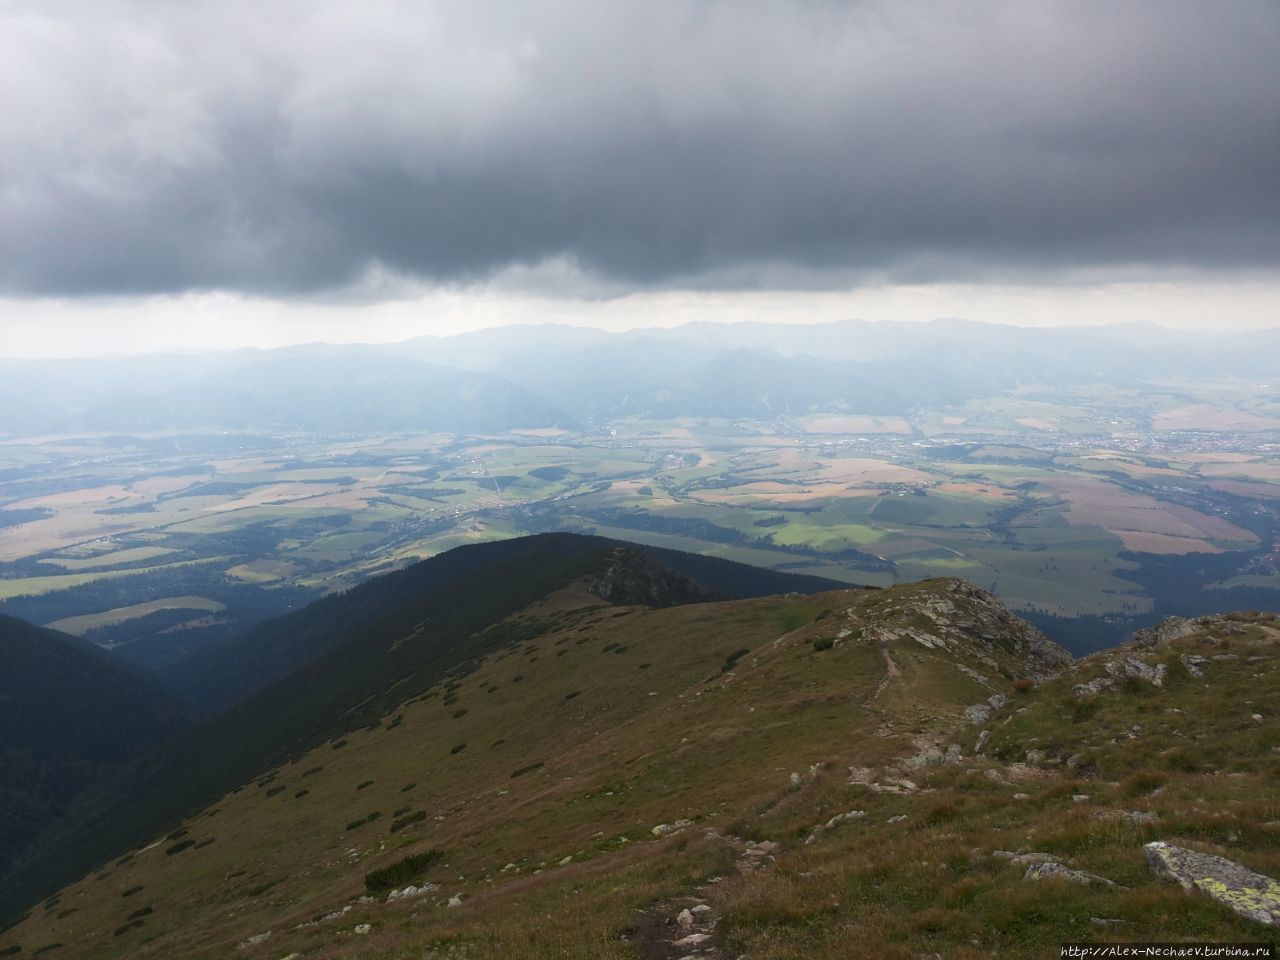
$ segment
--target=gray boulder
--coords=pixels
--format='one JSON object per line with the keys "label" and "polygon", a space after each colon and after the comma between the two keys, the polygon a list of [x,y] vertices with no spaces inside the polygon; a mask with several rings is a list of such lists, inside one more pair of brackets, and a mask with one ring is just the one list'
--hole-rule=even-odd
{"label": "gray boulder", "polygon": [[1109,887],[1115,887],[1116,883],[1105,878],[1095,875],[1072,869],[1059,862],[1042,862],[1028,867],[1024,878],[1028,880],[1059,879],[1082,885],[1100,884]]}
{"label": "gray boulder", "polygon": [[1155,876],[1176,882],[1188,891],[1199,891],[1244,917],[1269,926],[1280,926],[1280,883],[1264,875],[1256,873],[1230,860],[1156,841],[1145,845],[1144,850],[1149,868]]}

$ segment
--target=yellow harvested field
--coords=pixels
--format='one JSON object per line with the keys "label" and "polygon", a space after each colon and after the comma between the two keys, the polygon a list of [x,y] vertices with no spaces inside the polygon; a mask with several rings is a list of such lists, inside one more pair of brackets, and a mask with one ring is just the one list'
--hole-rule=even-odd
{"label": "yellow harvested field", "polygon": [[927,482],[932,479],[929,475],[915,469],[882,460],[866,458],[848,458],[821,461],[822,480],[846,483],[904,483]]}
{"label": "yellow harvested field", "polygon": [[8,509],[18,509],[43,507],[50,508],[91,503],[100,503],[117,500],[140,499],[139,495],[121,485],[115,484],[67,491],[16,501],[8,505]]}
{"label": "yellow harvested field", "polygon": [[1131,493],[1105,481],[1085,478],[1069,478],[1053,477],[1041,481],[1068,501],[1068,508],[1064,513],[1065,519],[1074,526],[1098,526],[1120,535],[1119,531],[1161,534],[1198,540],[1219,539],[1253,543],[1257,541],[1253,534],[1220,518],[1207,515],[1184,507],[1163,503],[1150,496]]}
{"label": "yellow harvested field", "polygon": [[795,424],[807,433],[825,434],[910,433],[911,428],[907,421],[900,417],[880,417],[853,415],[812,415],[797,418]]}
{"label": "yellow harvested field", "polygon": [[104,516],[88,511],[67,512],[14,527],[0,528],[0,561],[12,561],[35,554],[64,548],[84,542],[136,529],[139,524],[114,516]]}
{"label": "yellow harvested field", "polygon": [[760,481],[746,483],[729,489],[697,491],[689,494],[689,499],[705,503],[728,504],[744,504],[751,503],[759,505],[801,503],[838,497],[875,496],[880,493],[879,488],[851,488],[840,482],[788,484],[773,481]]}
{"label": "yellow harvested field", "polygon": [[247,582],[262,583],[278,581],[293,574],[297,569],[297,565],[291,562],[267,559],[261,559],[231,567],[225,573],[230,577]]}
{"label": "yellow harvested field", "polygon": [[127,487],[131,492],[140,494],[149,499],[160,495],[178,491],[198,483],[204,482],[210,479],[206,473],[175,476],[161,476],[145,478],[131,482]]}
{"label": "yellow harvested field", "polygon": [[1202,540],[1165,534],[1118,530],[1108,530],[1121,539],[1126,550],[1153,554],[1174,555],[1183,555],[1191,553],[1222,553],[1222,550]]}
{"label": "yellow harvested field", "polygon": [[1256,462],[1245,462],[1209,464],[1202,465],[1199,471],[1202,476],[1209,477],[1241,477],[1259,480],[1280,482],[1280,463]]}
{"label": "yellow harvested field", "polygon": [[935,489],[939,492],[994,499],[1009,500],[1017,500],[1017,494],[1012,491],[991,485],[975,482],[953,481],[939,484]]}
{"label": "yellow harvested field", "polygon": [[1215,452],[1213,453],[1180,453],[1171,459],[1188,463],[1238,463],[1251,462],[1260,459],[1258,455],[1233,452]]}
{"label": "yellow harvested field", "polygon": [[1208,485],[1212,489],[1234,494],[1243,497],[1280,498],[1280,485],[1239,481],[1222,480],[1212,482]]}
{"label": "yellow harvested field", "polygon": [[1023,417],[1015,419],[1015,422],[1020,425],[1029,429],[1044,430],[1046,431],[1059,429],[1059,422],[1055,419],[1036,417]]}
{"label": "yellow harvested field", "polygon": [[135,619],[158,611],[175,609],[217,612],[225,610],[225,603],[198,596],[183,596],[161,599],[113,609],[99,613],[70,617],[44,624],[51,629],[78,636],[98,627],[109,626]]}
{"label": "yellow harvested field", "polygon": [[1173,409],[1156,415],[1152,423],[1156,430],[1195,430],[1252,432],[1257,431],[1280,430],[1280,418],[1262,417],[1242,411],[1222,408],[1206,404],[1198,404]]}
{"label": "yellow harvested field", "polygon": [[302,504],[308,508],[327,507],[354,510],[362,510],[368,507],[369,498],[379,495],[378,487],[374,486],[366,486],[362,485],[363,489],[359,487],[328,494],[323,494],[309,498],[300,498],[289,502],[293,504]]}
{"label": "yellow harvested field", "polygon": [[653,489],[650,485],[652,481],[645,479],[639,479],[635,480],[620,480],[611,482],[607,490],[608,493],[618,494],[632,496],[646,496],[639,491],[647,487]]}
{"label": "yellow harvested field", "polygon": [[1132,459],[1127,455],[1108,451],[1100,451],[1079,457],[1090,469],[1096,462],[1100,469],[1113,470],[1121,470],[1133,476],[1155,476],[1186,477],[1186,472],[1167,467],[1152,466]]}
{"label": "yellow harvested field", "polygon": [[177,552],[171,548],[151,546],[152,547],[137,547],[100,553],[95,555],[69,558],[49,558],[39,561],[46,564],[55,565],[73,571],[108,567],[151,559]]}
{"label": "yellow harvested field", "polygon": [[549,428],[538,428],[516,429],[509,431],[515,435],[546,438],[563,436],[568,435],[570,431],[558,428],[551,427]]}
{"label": "yellow harvested field", "polygon": [[294,482],[287,482],[254,488],[241,497],[204,508],[207,513],[220,513],[267,505],[286,505],[304,500],[310,501],[309,505],[324,495],[350,492],[339,484],[321,484]]}

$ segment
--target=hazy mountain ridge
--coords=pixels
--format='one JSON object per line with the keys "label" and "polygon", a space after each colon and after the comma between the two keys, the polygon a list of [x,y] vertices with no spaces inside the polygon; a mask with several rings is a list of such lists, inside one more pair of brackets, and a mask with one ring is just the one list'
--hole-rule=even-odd
{"label": "hazy mountain ridge", "polygon": [[1033,328],[949,320],[926,323],[879,323],[853,320],[826,324],[698,323],[617,334],[560,325],[506,327],[384,345],[303,345],[273,350],[9,363],[0,427],[10,432],[75,431],[150,431],[194,428],[323,430],[329,432],[409,429],[484,432],[559,426],[574,429],[581,420],[630,415],[763,417],[817,412],[900,413],[928,403],[957,403],[1027,385],[1135,384],[1162,378],[1270,378],[1270,359],[1280,348],[1280,332],[1192,334],[1141,324],[1092,328]]}

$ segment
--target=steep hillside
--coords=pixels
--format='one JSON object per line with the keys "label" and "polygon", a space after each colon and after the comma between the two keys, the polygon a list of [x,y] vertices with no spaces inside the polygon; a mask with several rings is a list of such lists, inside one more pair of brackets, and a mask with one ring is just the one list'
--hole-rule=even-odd
{"label": "steep hillside", "polygon": [[[377,719],[388,710],[450,676],[470,672],[481,659],[508,644],[535,638],[551,626],[540,621],[520,622],[505,619],[576,579],[590,584],[596,604],[631,603],[659,607],[711,599],[827,586],[829,581],[761,570],[725,561],[568,534],[544,535],[465,547],[375,580],[255,631],[229,649],[227,663],[202,661],[214,679],[218,670],[228,670],[232,681],[266,687],[206,724],[190,731],[141,765],[112,789],[95,795],[47,837],[19,872],[0,883],[0,908],[67,880],[169,821],[190,814],[232,787],[345,731]],[[696,582],[679,570],[682,566],[697,574]]]}
{"label": "steep hillside", "polygon": [[188,722],[181,706],[144,672],[76,638],[0,615],[0,877],[9,869],[15,857],[84,790],[102,777],[122,770],[128,762],[181,731]]}
{"label": "steep hillside", "polygon": [[[632,602],[660,606],[714,599],[738,599],[793,591],[809,593],[840,586],[823,578],[772,571],[716,558],[651,547],[640,547],[600,537],[555,533],[465,546],[428,559],[400,571],[376,577],[348,591],[321,600],[294,613],[265,622],[237,638],[202,649],[165,669],[164,681],[203,714],[207,716],[283,678],[356,636],[408,603],[456,581],[505,564],[554,562],[568,557],[601,556],[624,547],[651,562],[630,564],[631,578],[612,582],[603,597],[611,602]],[[651,582],[642,587],[638,580],[646,568]],[[525,575],[519,569],[510,575],[515,582]],[[481,614],[493,616],[486,607]]]}
{"label": "steep hillside", "polygon": [[511,633],[473,665],[231,792],[44,902],[0,938],[0,948],[55,958],[393,958],[397,957],[778,958],[871,956],[1040,957],[1068,940],[1268,940],[1274,931],[1204,893],[1156,876],[1148,865],[1177,847],[1223,857],[1275,877],[1280,868],[1280,805],[1275,798],[1280,618],[1256,613],[1167,626],[1120,650],[1076,663],[984,593],[959,580],[938,580],[889,589],[654,608],[604,606],[586,577],[514,612],[492,630]]}

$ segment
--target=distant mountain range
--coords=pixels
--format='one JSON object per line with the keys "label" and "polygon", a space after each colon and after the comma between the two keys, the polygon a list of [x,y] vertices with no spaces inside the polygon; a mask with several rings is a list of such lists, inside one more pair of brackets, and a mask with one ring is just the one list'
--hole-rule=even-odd
{"label": "distant mountain range", "polygon": [[310,345],[271,350],[85,360],[5,361],[0,389],[0,430],[18,435],[45,432],[141,432],[171,429],[294,430],[339,433],[414,430],[482,433],[555,426],[569,429],[614,416],[713,416],[755,418],[822,412],[899,414],[927,404],[957,403],[1027,385],[1065,386],[1098,383],[1129,386],[1164,378],[1273,378],[1273,358],[1280,354],[1280,330],[1210,335],[1167,330],[1152,324],[1044,329],[941,320],[930,323],[723,324],[701,323],[616,334],[567,326],[505,327],[448,337],[425,337],[390,345]]}

